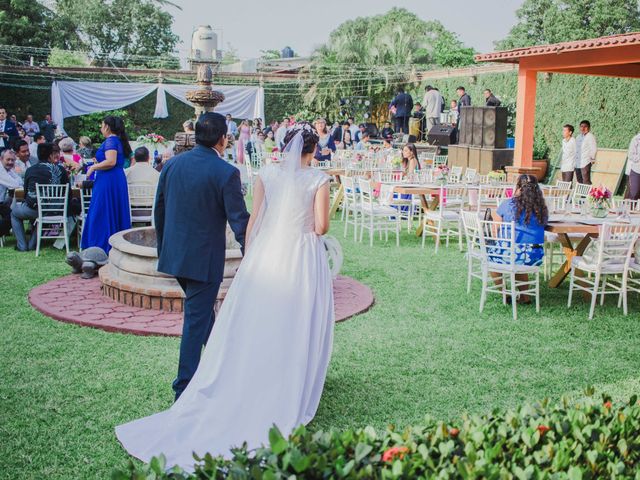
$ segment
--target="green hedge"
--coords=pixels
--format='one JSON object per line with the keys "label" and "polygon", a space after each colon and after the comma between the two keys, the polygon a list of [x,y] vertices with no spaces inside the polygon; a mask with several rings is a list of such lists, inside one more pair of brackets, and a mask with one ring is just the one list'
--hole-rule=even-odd
{"label": "green hedge", "polygon": [[458,422],[450,425],[427,418],[423,425],[399,431],[392,427],[380,434],[370,427],[354,431],[311,432],[301,426],[286,440],[275,427],[269,433],[270,446],[249,453],[245,447],[235,449],[231,460],[207,456],[197,460],[195,474],[189,475],[177,469],[165,472],[164,458],[154,458],[149,465],[138,467],[131,461],[127,470],[115,471],[112,478],[116,480],[135,479],[215,479],[222,478],[245,479],[312,479],[335,478],[362,479],[423,478],[552,479],[640,478],[640,407],[635,396],[625,405],[612,405],[609,396],[597,401],[590,390],[586,402],[570,405],[567,399],[552,407],[548,401],[506,412],[495,411],[487,416],[465,416]]}
{"label": "green hedge", "polygon": [[[536,143],[543,141],[549,146],[551,159],[556,159],[561,147],[562,126],[567,123],[573,124],[578,132],[579,121],[586,119],[590,121],[599,146],[603,148],[627,148],[631,140],[640,130],[640,110],[634,100],[640,96],[640,82],[633,79],[609,78],[575,75],[552,74],[549,78],[539,73],[537,92],[535,134]],[[422,99],[425,84],[430,83],[439,88],[447,100],[456,99],[455,88],[462,84],[471,96],[474,105],[484,105],[483,89],[490,88],[505,104],[515,104],[517,89],[517,74],[513,72],[506,73],[478,75],[473,85],[468,77],[426,80],[420,89],[416,89],[413,94]]]}

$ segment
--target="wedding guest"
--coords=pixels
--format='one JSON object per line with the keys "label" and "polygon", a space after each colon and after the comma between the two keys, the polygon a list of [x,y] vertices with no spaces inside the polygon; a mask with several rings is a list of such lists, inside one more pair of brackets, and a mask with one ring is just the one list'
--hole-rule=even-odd
{"label": "wedding guest", "polygon": [[[548,210],[541,190],[535,176],[523,174],[518,177],[515,191],[512,198],[503,201],[498,208],[495,221],[510,222],[515,222],[515,239],[517,246],[515,263],[522,265],[541,265],[543,260],[545,227],[548,221]],[[496,254],[503,254],[504,250],[500,245],[494,247],[496,256],[491,256],[491,261],[498,263],[504,263],[508,260]],[[528,274],[516,274],[516,282],[528,282]],[[527,294],[521,294],[518,302],[526,304],[532,302]],[[503,280],[500,274],[492,273],[496,285],[501,285]],[[519,290],[526,290],[527,286],[521,286]]]}
{"label": "wedding guest", "polygon": [[92,159],[94,154],[92,143],[91,139],[86,136],[81,136],[79,139],[79,147],[77,153],[84,159]]}
{"label": "wedding guest", "polygon": [[4,107],[0,106],[0,148],[9,148],[11,143],[12,138],[18,137],[19,135],[17,130],[17,126],[11,120],[7,118],[7,113]]}
{"label": "wedding guest", "polygon": [[31,156],[29,145],[26,140],[17,140],[14,146],[14,150],[17,156],[15,169],[18,174],[24,177],[27,169],[32,165],[30,160]]}
{"label": "wedding guest", "polygon": [[57,126],[52,120],[51,115],[47,114],[42,122],[40,122],[39,127],[40,130],[44,135],[47,142],[53,142],[55,138],[55,133]]}
{"label": "wedding guest", "polygon": [[342,142],[344,137],[344,133],[349,130],[349,122],[345,121],[341,123],[341,128],[336,130],[332,136],[333,138],[334,143],[340,143]]}
{"label": "wedding guest", "polygon": [[264,143],[264,148],[266,153],[271,153],[277,148],[276,143],[274,139],[274,132],[270,129],[266,134],[266,135]]}
{"label": "wedding guest", "polygon": [[402,87],[398,89],[397,94],[391,102],[390,107],[395,116],[395,130],[398,132],[407,134],[409,131],[408,124],[410,115],[413,108],[413,99]]}
{"label": "wedding guest", "polygon": [[370,135],[369,133],[365,131],[361,136],[361,140],[356,144],[355,150],[360,150],[358,151],[367,150],[370,146]]}
{"label": "wedding guest", "polygon": [[70,137],[65,137],[58,142],[58,146],[60,147],[61,151],[60,161],[64,165],[68,172],[74,172],[80,170],[82,163],[81,164],[82,158],[79,154],[75,152],[75,144],[74,140]]}
{"label": "wedding guest", "polygon": [[27,135],[33,138],[36,134],[40,132],[40,130],[39,125],[35,122],[33,120],[33,115],[29,114],[26,118],[25,122],[21,125],[25,131]]}
{"label": "wedding guest", "polygon": [[289,126],[289,118],[285,117],[280,125],[276,131],[275,136],[275,140],[277,147],[281,152],[284,147],[284,139],[287,133]]}
{"label": "wedding guest", "polygon": [[414,144],[408,143],[403,147],[402,152],[402,160],[403,176],[408,177],[412,175],[422,168],[421,167],[418,157],[418,153],[416,148]]}
{"label": "wedding guest", "polygon": [[340,148],[346,150],[353,150],[355,146],[355,144],[352,139],[350,131],[346,131],[344,134],[343,142],[340,144]]}
{"label": "wedding guest", "polygon": [[392,122],[386,121],[382,130],[381,131],[381,137],[384,138],[388,138],[389,136],[393,136],[395,132],[394,131],[391,127],[391,123]]}
{"label": "wedding guest", "polygon": [[249,121],[246,119],[241,122],[239,129],[239,134],[237,143],[236,162],[240,164],[245,164],[245,153],[247,149],[247,145],[250,140],[251,132],[249,124]]}
{"label": "wedding guest", "polygon": [[[323,118],[317,118],[315,124],[316,130],[319,136],[319,140],[316,146],[314,158],[319,161],[326,161],[331,160],[331,154],[336,151],[336,146],[334,140],[328,131],[326,120]],[[347,128],[346,132],[348,132]]]}
{"label": "wedding guest", "polygon": [[592,165],[594,164],[597,151],[597,146],[596,139],[591,130],[591,123],[587,120],[580,121],[580,129],[581,133],[576,139],[577,148],[576,173],[579,182],[585,184],[591,184],[591,173]]}
{"label": "wedding guest", "polygon": [[457,93],[459,98],[457,103],[459,111],[461,107],[467,107],[472,105],[471,97],[466,93],[465,87],[461,86],[459,86],[456,90]]}
{"label": "wedding guest", "polygon": [[574,127],[569,124],[563,126],[562,154],[561,167],[561,171],[562,181],[568,182],[572,182],[574,174],[576,158],[576,141],[573,135],[574,131]]}
{"label": "wedding guest", "polygon": [[47,142],[42,133],[36,133],[33,137],[32,141],[29,145],[30,155],[30,162],[32,166],[38,163],[37,151],[38,145]]}
{"label": "wedding guest", "polygon": [[83,249],[93,246],[101,247],[107,254],[111,248],[108,241],[111,235],[131,227],[127,182],[123,167],[126,159],[131,153],[131,149],[123,120],[119,117],[109,115],[104,118],[101,127],[101,132],[105,140],[96,152],[95,162],[87,171],[87,177],[96,172],[89,212],[83,228],[81,247]]}
{"label": "wedding guest", "polygon": [[419,140],[425,139],[426,120],[425,116],[426,112],[424,107],[420,102],[416,102],[414,111],[411,117],[419,119]]}
{"label": "wedding guest", "polygon": [[358,131],[356,132],[355,136],[352,136],[352,140],[357,144],[361,139],[362,134],[366,131],[367,131],[367,127],[364,123],[360,123],[358,127]]}
{"label": "wedding guest", "polygon": [[434,125],[439,124],[440,120],[440,115],[442,107],[442,97],[436,89],[430,85],[425,86],[425,93],[423,101],[425,108],[425,114],[426,122],[425,131],[428,133]]}
{"label": "wedding guest", "polygon": [[12,202],[12,196],[10,192],[23,186],[23,179],[16,173],[14,169],[16,157],[14,152],[9,149],[5,149],[0,154],[0,236],[8,235],[11,228],[11,210],[10,206]]}
{"label": "wedding guest", "polygon": [[355,120],[353,116],[349,116],[351,117],[348,117],[347,121],[349,124],[349,129],[351,136],[353,139],[359,130],[359,125],[355,124]]}
{"label": "wedding guest", "polygon": [[238,133],[238,129],[237,125],[233,120],[231,115],[227,114],[226,116],[227,134],[231,134],[235,137]]}
{"label": "wedding guest", "polygon": [[628,151],[626,173],[628,176],[628,187],[626,197],[633,200],[636,200],[640,199],[640,132],[631,140]]}
{"label": "wedding guest", "polygon": [[490,89],[485,89],[483,93],[484,93],[485,101],[485,106],[492,107],[497,107],[501,105],[501,101],[494,95]]}
{"label": "wedding guest", "polygon": [[195,130],[194,121],[190,119],[184,122],[182,126],[183,126],[183,131],[186,133],[191,134],[195,134]]}
{"label": "wedding guest", "polygon": [[24,188],[25,192],[24,201],[14,205],[11,212],[11,223],[17,244],[15,248],[19,251],[35,250],[37,239],[36,229],[33,227],[31,236],[27,242],[24,226],[24,220],[35,221],[38,217],[36,184],[68,184],[69,178],[64,168],[59,164],[60,150],[58,146],[52,143],[43,143],[38,146],[38,155],[39,163],[27,169],[24,180]]}
{"label": "wedding guest", "polygon": [[448,120],[451,125],[456,126],[457,126],[459,116],[458,103],[455,99],[451,100],[450,104],[449,115]]}
{"label": "wedding guest", "polygon": [[134,152],[135,164],[129,168],[125,170],[126,179],[128,185],[144,185],[157,186],[160,174],[150,163],[150,152],[145,146],[140,146]]}

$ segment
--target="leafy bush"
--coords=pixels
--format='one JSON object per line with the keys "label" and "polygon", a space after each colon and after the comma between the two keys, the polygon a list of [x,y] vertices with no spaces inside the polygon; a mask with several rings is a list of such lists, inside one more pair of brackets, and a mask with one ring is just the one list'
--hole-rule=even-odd
{"label": "leafy bush", "polygon": [[129,114],[127,110],[112,110],[114,111],[97,112],[78,117],[78,125],[77,130],[78,138],[81,136],[86,136],[90,138],[93,143],[101,143],[104,139],[100,131],[103,119],[108,115],[120,116],[124,121],[126,130],[130,138],[134,138],[132,135],[132,129],[133,125],[129,118]]}
{"label": "leafy bush", "polygon": [[424,424],[400,432],[391,426],[382,434],[369,427],[358,430],[310,432],[302,425],[286,440],[275,427],[269,433],[270,446],[250,453],[245,446],[235,449],[231,461],[208,455],[196,459],[195,473],[191,475],[176,468],[166,472],[164,458],[155,458],[147,465],[138,468],[131,461],[127,470],[115,471],[112,478],[116,480],[135,479],[213,479],[223,478],[246,479],[343,478],[358,479],[427,478],[553,479],[640,478],[640,407],[635,396],[625,405],[613,406],[610,397],[603,395],[602,401],[596,401],[591,390],[585,403],[570,405],[566,399],[553,407],[546,400],[534,406],[525,406],[515,411],[499,412],[484,416],[463,416],[462,420],[452,425],[426,418]]}

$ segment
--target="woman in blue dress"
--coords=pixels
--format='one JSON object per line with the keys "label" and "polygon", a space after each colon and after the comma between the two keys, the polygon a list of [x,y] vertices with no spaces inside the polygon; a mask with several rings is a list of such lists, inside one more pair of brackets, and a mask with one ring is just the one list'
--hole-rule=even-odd
{"label": "woman in blue dress", "polygon": [[131,151],[123,120],[114,116],[108,116],[102,121],[101,132],[106,139],[95,153],[95,162],[87,171],[87,177],[96,172],[91,201],[88,214],[83,228],[81,246],[82,250],[94,246],[102,248],[107,254],[110,250],[109,239],[111,235],[131,227],[131,223],[127,183],[124,168],[125,160],[130,156]]}
{"label": "woman in blue dress", "polygon": [[[513,197],[503,201],[497,209],[498,221],[515,223],[515,235],[516,249],[515,264],[534,266],[543,264],[544,250],[545,227],[548,221],[548,210],[541,190],[535,176],[523,174],[518,177]],[[491,261],[498,263],[505,263],[506,259],[501,256],[506,251],[499,240],[497,246],[491,247],[497,256],[490,256]],[[527,303],[531,301],[527,295],[521,295],[519,303]],[[526,274],[516,276],[517,281],[528,281]],[[502,280],[500,274],[495,274],[496,284],[500,285]]]}

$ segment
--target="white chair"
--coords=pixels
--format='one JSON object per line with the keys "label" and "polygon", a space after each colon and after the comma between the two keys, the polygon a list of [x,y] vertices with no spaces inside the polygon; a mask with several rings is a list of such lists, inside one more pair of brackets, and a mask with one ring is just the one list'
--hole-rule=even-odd
{"label": "white chair", "polygon": [[505,187],[501,186],[495,186],[489,184],[485,185],[480,185],[478,191],[476,209],[479,212],[487,208],[496,208],[499,206],[505,195]]}
{"label": "white chair", "polygon": [[47,239],[64,239],[65,243],[66,252],[69,253],[69,238],[67,230],[67,211],[69,196],[69,184],[55,185],[36,184],[38,217],[36,221],[37,237],[36,256],[39,256],[40,245],[43,235]]}
{"label": "white chair", "polygon": [[460,216],[460,211],[464,206],[466,202],[466,187],[458,185],[440,186],[438,205],[437,210],[425,212],[423,220],[422,243],[422,249],[425,245],[426,236],[435,236],[435,254],[438,250],[442,235],[446,236],[446,244],[447,248],[449,244],[449,239],[451,235],[458,237],[460,251],[462,251],[462,230]]}
{"label": "white chair", "polygon": [[613,198],[613,207],[617,212],[622,213],[636,213],[640,212],[640,200],[624,199],[617,199]]}
{"label": "white chair", "polygon": [[571,201],[574,206],[580,206],[586,199],[593,185],[586,184],[576,183],[572,191],[571,196]]}
{"label": "white chair", "polygon": [[78,246],[80,249],[82,235],[84,224],[86,220],[91,202],[92,196],[93,187],[84,187],[80,189],[81,212],[77,219],[77,234]]}
{"label": "white chair", "polygon": [[559,180],[557,180],[554,187],[557,189],[562,190],[571,190],[572,186],[572,182],[568,182]]}
{"label": "white chair", "polygon": [[[532,266],[517,264],[516,261],[518,244],[516,242],[515,222],[497,222],[480,220],[479,224],[480,228],[480,248],[482,259],[482,290],[480,304],[480,312],[482,312],[486,301],[487,293],[494,293],[501,294],[503,298],[503,304],[506,304],[507,294],[511,297],[513,319],[517,321],[517,294],[535,295],[536,313],[540,311],[539,292],[539,280],[540,266]],[[492,273],[500,275],[502,280],[499,285],[495,283],[491,275]],[[527,275],[527,280],[522,280],[515,277],[522,275]],[[528,275],[533,275],[533,280],[529,280]]]}
{"label": "white chair", "polygon": [[450,183],[460,183],[462,176],[462,167],[460,166],[453,166],[455,167],[451,167],[448,179],[449,184]]}
{"label": "white chair", "polygon": [[[595,306],[598,294],[600,294],[600,304],[603,305],[605,294],[617,294],[621,297],[626,310],[626,302],[627,284],[625,275],[628,271],[628,267],[640,227],[635,225],[604,223],[600,228],[599,236],[593,247],[589,246],[585,253],[592,247],[594,254],[573,257],[571,262],[570,287],[568,299],[568,308],[572,302],[573,290],[585,291],[591,295],[591,301],[589,315],[589,320],[593,318]],[[608,281],[609,277],[619,275],[623,276],[620,282]],[[577,270],[591,274],[590,276],[576,276]]]}
{"label": "white chair", "polygon": [[448,164],[448,155],[435,155],[433,159],[433,167],[443,166]]}
{"label": "white chair", "polygon": [[479,217],[476,211],[462,211],[461,216],[464,229],[467,246],[467,250],[466,255],[468,264],[467,287],[467,293],[470,293],[472,278],[477,278],[482,280],[482,257],[480,247],[480,236]]}
{"label": "white chair", "polygon": [[132,224],[137,223],[152,224],[153,212],[153,207],[155,202],[155,198],[157,186],[153,185],[137,184],[132,184],[128,186],[129,194],[129,199],[131,219]]}
{"label": "white chair", "polygon": [[400,224],[400,216],[398,211],[394,207],[379,205],[374,199],[371,185],[368,180],[364,179],[359,182],[361,213],[360,236],[360,243],[363,239],[364,230],[369,231],[370,242],[370,246],[373,246],[373,238],[375,231],[378,231],[381,239],[383,231],[387,242],[389,231],[394,231],[396,235],[396,245],[399,246]]}
{"label": "white chair", "polygon": [[345,239],[347,236],[348,226],[353,224],[354,232],[354,241],[357,241],[357,234],[361,213],[361,208],[357,192],[358,188],[358,183],[356,177],[341,176],[341,182],[344,190],[343,205],[344,235]]}
{"label": "white chair", "polygon": [[247,177],[248,187],[248,193],[253,196],[253,187],[256,180],[258,176],[258,172],[254,170],[254,168],[252,164],[252,162],[246,162],[245,165]]}
{"label": "white chair", "polygon": [[464,179],[465,183],[473,183],[476,179],[477,173],[477,169],[469,168],[467,168],[465,172]]}

